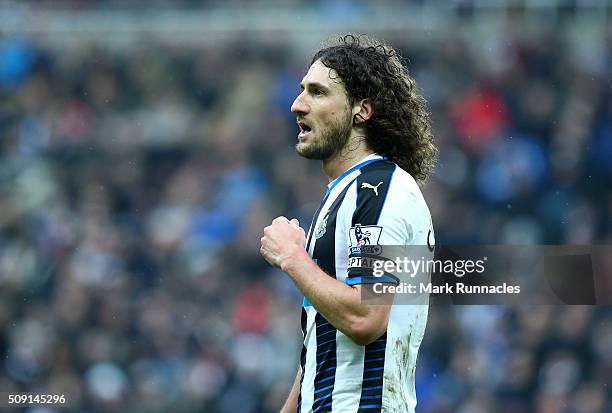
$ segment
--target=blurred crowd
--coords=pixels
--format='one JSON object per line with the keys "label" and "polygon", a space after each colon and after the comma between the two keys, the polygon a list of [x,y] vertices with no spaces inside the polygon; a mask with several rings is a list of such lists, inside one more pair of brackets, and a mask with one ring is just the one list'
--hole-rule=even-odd
{"label": "blurred crowd", "polygon": [[[0,392],[25,391],[65,395],[74,412],[274,412],[282,403],[294,378],[299,356],[301,295],[284,274],[268,267],[258,254],[262,229],[277,215],[296,217],[307,227],[327,185],[318,163],[299,158],[293,150],[298,129],[289,108],[309,60],[288,43],[235,39],[209,47],[181,47],[142,41],[127,48],[111,49],[101,44],[67,50],[43,46],[35,38],[0,36]],[[440,156],[438,167],[423,189],[432,213],[438,244],[597,244],[612,242],[612,38],[601,37],[599,51],[581,59],[582,44],[571,43],[560,28],[535,35],[509,29],[504,35],[475,44],[453,31],[427,42],[412,40],[409,35],[386,36],[407,59],[409,68],[429,102]],[[482,412],[592,413],[612,411],[612,312],[606,307],[563,307],[433,306],[417,369],[419,413]],[[60,408],[27,408],[30,413],[53,413]]]}

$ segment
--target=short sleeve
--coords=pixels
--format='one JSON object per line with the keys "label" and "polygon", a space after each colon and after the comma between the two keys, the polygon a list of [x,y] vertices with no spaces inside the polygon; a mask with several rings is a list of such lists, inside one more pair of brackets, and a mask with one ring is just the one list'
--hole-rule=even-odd
{"label": "short sleeve", "polygon": [[396,205],[403,201],[395,194],[390,192],[391,183],[395,165],[389,164],[393,167],[380,168],[361,175],[356,179],[356,203],[349,230],[349,256],[346,283],[350,285],[364,284],[385,283],[398,285],[399,281],[397,277],[384,271],[384,264],[386,260],[382,254],[384,245],[405,245],[408,239],[408,227],[404,215],[408,205]]}

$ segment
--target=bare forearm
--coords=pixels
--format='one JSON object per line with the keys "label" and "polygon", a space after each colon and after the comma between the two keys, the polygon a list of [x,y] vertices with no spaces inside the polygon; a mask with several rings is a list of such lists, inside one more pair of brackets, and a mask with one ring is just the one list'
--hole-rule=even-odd
{"label": "bare forearm", "polygon": [[371,312],[375,310],[373,306],[369,306],[362,303],[359,289],[345,284],[328,275],[317,266],[305,252],[292,255],[292,259],[281,267],[292,279],[300,290],[308,299],[317,310],[322,315],[336,328],[353,339],[357,333],[364,328],[364,323],[371,322]]}
{"label": "bare forearm", "polygon": [[349,286],[328,275],[315,264],[305,251],[305,235],[303,230],[295,219],[290,221],[284,217],[278,217],[272,221],[272,225],[265,228],[261,243],[260,251],[263,257],[272,265],[280,268],[290,276],[296,285],[322,315],[337,329],[349,337],[357,344],[365,345],[376,339],[386,330],[389,314],[390,302],[383,305],[364,305],[361,301],[361,286]]}
{"label": "bare forearm", "polygon": [[295,413],[297,410],[297,403],[299,395],[300,390],[301,370],[301,366],[298,366],[296,377],[294,381],[293,385],[287,398],[280,412],[281,413]]}

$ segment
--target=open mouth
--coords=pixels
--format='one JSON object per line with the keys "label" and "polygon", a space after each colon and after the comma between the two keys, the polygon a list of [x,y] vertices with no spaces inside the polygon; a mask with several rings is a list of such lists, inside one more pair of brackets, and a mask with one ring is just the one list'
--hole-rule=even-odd
{"label": "open mouth", "polygon": [[307,124],[303,121],[298,121],[298,125],[300,129],[300,132],[298,136],[300,138],[306,137],[305,136],[312,131],[312,128]]}

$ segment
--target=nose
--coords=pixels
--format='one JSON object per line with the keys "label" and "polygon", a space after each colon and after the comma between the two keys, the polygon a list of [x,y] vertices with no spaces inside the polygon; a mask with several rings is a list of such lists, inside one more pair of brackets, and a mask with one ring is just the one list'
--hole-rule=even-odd
{"label": "nose", "polygon": [[296,98],[291,106],[291,112],[295,114],[298,114],[303,115],[308,113],[310,109],[308,105],[304,100],[303,96],[305,92],[301,92]]}

